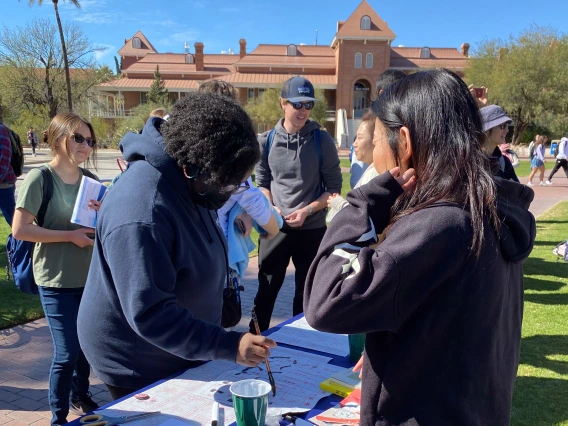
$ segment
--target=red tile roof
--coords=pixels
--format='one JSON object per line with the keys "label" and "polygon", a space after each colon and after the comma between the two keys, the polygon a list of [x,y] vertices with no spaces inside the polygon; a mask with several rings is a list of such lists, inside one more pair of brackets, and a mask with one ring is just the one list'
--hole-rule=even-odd
{"label": "red tile roof", "polygon": [[[347,20],[343,22],[338,22],[338,30],[334,39],[347,38],[351,38],[355,37],[360,38],[374,38],[379,37],[383,38],[394,39],[395,35],[388,25],[373,9],[366,0],[363,0]],[[371,20],[371,30],[361,30],[361,18],[364,16],[369,16]]]}
{"label": "red tile roof", "polygon": [[[114,89],[118,90],[123,89],[143,89],[150,88],[154,80],[152,79],[130,79],[126,77],[113,80],[97,85],[97,87],[108,89]],[[195,80],[164,80],[164,85],[166,89],[197,89],[199,85]]]}
{"label": "red tile roof", "polygon": [[335,57],[317,56],[287,56],[265,55],[247,55],[236,64],[237,67],[244,66],[262,66],[266,67],[273,66],[285,66],[304,67],[327,68],[335,68],[336,64],[335,61]]}
{"label": "red tile roof", "polygon": [[[259,87],[279,86],[295,74],[279,74],[257,73],[242,73],[237,72],[221,77],[221,79],[236,86]],[[325,86],[329,88],[335,88],[337,84],[337,80],[335,75],[307,74],[302,74],[302,76],[310,80],[315,87],[320,87]]]}
{"label": "red tile roof", "polygon": [[[119,55],[124,56],[135,56],[142,57],[150,53],[157,53],[157,51],[148,40],[140,30],[131,38],[126,40],[125,44],[118,52]],[[133,48],[132,40],[137,37],[141,40],[141,48]]]}
{"label": "red tile roof", "polygon": [[[176,64],[185,64],[186,57],[186,53],[148,53],[145,57],[139,60],[138,63],[147,63],[160,64],[165,63]],[[216,54],[204,54],[204,64],[227,65],[232,65],[240,59],[239,55]]]}
{"label": "red tile roof", "polygon": [[[334,57],[335,55],[333,49],[329,46],[317,45],[319,46],[311,45],[295,45],[300,56],[327,56]],[[274,44],[261,44],[248,55],[269,55],[286,56],[287,52],[287,47],[290,45]]]}
{"label": "red tile roof", "polygon": [[[156,69],[156,65],[159,65],[159,70],[161,74],[173,74],[171,73],[180,74],[188,74],[197,72],[195,64],[177,63],[160,63],[160,64],[145,62],[145,63],[141,62],[134,63],[122,72],[126,74],[133,73],[153,73]],[[234,71],[234,68],[230,66],[207,66],[207,64],[202,72],[207,73],[229,73]]]}
{"label": "red tile roof", "polygon": [[439,68],[462,69],[466,68],[468,58],[464,56],[455,48],[430,48],[430,59],[420,59],[421,48],[414,48],[398,47],[391,49],[390,64],[390,68]]}

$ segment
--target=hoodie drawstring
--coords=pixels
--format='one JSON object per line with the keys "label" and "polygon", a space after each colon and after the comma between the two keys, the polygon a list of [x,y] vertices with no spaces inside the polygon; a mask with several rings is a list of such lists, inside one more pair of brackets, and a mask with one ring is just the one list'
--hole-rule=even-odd
{"label": "hoodie drawstring", "polygon": [[218,238],[219,238],[223,248],[225,259],[226,272],[227,284],[228,288],[231,288],[230,274],[229,267],[228,253],[227,252],[226,244],[223,243],[223,238],[220,234],[219,230],[217,229],[218,227],[215,222],[211,215],[211,211],[207,211],[209,216],[216,233]]}
{"label": "hoodie drawstring", "polygon": [[213,238],[211,234],[208,229],[207,225],[202,215],[201,210],[199,207],[192,198],[192,201],[197,210],[198,213],[202,223],[205,229],[208,236],[208,241],[209,243],[213,243]]}

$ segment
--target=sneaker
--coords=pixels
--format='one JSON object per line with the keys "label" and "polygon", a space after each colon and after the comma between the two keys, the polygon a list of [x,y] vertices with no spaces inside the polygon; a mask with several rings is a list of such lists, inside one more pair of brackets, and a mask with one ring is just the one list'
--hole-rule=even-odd
{"label": "sneaker", "polygon": [[81,416],[94,411],[100,407],[91,399],[92,394],[88,391],[81,399],[77,400],[72,400],[70,407],[70,412],[76,415]]}
{"label": "sneaker", "polygon": [[532,187],[535,185],[531,182],[529,182],[528,181],[527,186]]}
{"label": "sneaker", "polygon": [[545,185],[552,185],[552,182],[549,180],[548,179],[545,183]]}
{"label": "sneaker", "polygon": [[542,181],[540,181],[540,186],[545,186],[544,182]]}

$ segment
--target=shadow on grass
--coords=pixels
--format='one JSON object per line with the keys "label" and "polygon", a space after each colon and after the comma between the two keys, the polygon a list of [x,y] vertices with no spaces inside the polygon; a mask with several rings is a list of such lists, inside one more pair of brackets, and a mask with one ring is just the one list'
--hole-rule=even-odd
{"label": "shadow on grass", "polygon": [[[568,420],[568,380],[532,377],[517,377],[513,402],[512,419],[511,424],[518,426],[552,425]],[[568,362],[549,358],[551,355],[568,357],[568,336],[562,335],[538,335],[521,339],[521,364],[529,365],[539,368],[546,369],[564,375],[568,375]]]}
{"label": "shadow on grass", "polygon": [[568,402],[568,380],[531,377],[518,377],[516,380],[512,411],[511,422],[511,426],[547,426],[560,424],[568,419],[567,400]]}
{"label": "shadow on grass", "polygon": [[543,259],[535,257],[531,257],[526,260],[524,264],[524,274],[529,276],[532,275],[544,275],[558,277],[568,277],[568,263],[564,262],[556,262],[556,257],[550,250],[550,258]]}
{"label": "shadow on grass", "polygon": [[563,282],[559,281],[546,280],[529,277],[525,275],[524,282],[524,290],[545,291],[558,291],[566,285]]}
{"label": "shadow on grass", "polygon": [[529,302],[547,305],[568,305],[568,294],[525,294],[524,297],[525,302]]}

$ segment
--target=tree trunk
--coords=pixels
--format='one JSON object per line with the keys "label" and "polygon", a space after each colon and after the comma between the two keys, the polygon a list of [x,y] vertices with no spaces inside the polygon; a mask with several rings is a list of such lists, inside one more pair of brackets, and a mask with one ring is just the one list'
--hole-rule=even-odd
{"label": "tree trunk", "polygon": [[47,93],[47,99],[46,99],[49,110],[49,118],[52,119],[57,115],[57,107],[54,101],[53,92],[53,88],[50,81],[49,71],[50,69],[50,58],[45,66],[46,66],[45,73],[45,77],[44,77]]}
{"label": "tree trunk", "polygon": [[72,96],[71,85],[70,72],[67,54],[67,50],[64,35],[61,21],[60,16],[58,10],[58,0],[51,0],[53,1],[56,17],[57,22],[59,30],[62,48],[64,62],[67,90],[68,106],[69,112],[73,112],[72,101]]}

